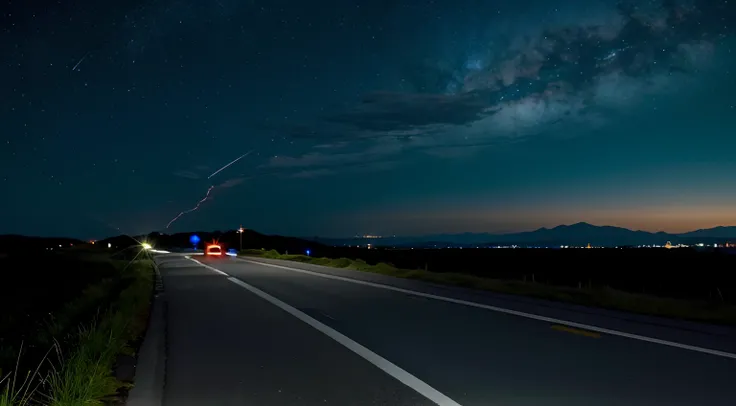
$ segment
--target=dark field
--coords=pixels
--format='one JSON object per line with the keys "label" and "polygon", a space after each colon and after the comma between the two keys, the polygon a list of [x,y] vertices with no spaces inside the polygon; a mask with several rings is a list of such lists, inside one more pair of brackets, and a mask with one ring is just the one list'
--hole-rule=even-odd
{"label": "dark field", "polygon": [[[675,298],[703,300],[716,300],[736,304],[736,256],[724,250],[716,251],[699,251],[692,249],[412,249],[405,250],[344,248],[334,247],[324,257],[362,259],[371,265],[382,262],[404,269],[420,269],[440,273],[459,273],[495,279],[529,281],[567,287],[606,287],[634,293],[642,293]],[[320,251],[312,256],[323,256]]]}
{"label": "dark field", "polygon": [[[105,396],[114,395],[121,386],[110,377],[115,354],[106,354],[104,347],[119,353],[129,344],[128,339],[140,335],[147,319],[148,302],[151,294],[150,264],[140,260],[131,262],[137,251],[132,249],[116,253],[110,250],[80,245],[49,250],[42,246],[31,246],[0,255],[0,305],[3,309],[0,319],[0,379],[17,377],[15,388],[8,389],[9,378],[0,385],[0,399],[13,393],[23,393],[27,387],[21,386],[25,377],[29,377],[30,385],[38,386],[37,398],[47,399],[40,404],[64,404],[61,399],[82,399],[85,388],[71,385],[75,377],[68,369],[73,368],[81,372],[77,375],[90,375],[86,381],[91,385],[101,382]],[[99,347],[92,350],[94,341],[103,338]],[[25,404],[16,398],[14,402],[0,404]],[[88,359],[82,359],[82,355],[98,354]],[[93,393],[89,399],[99,397]]]}
{"label": "dark field", "polygon": [[[90,260],[72,252],[29,250],[25,252],[19,252],[0,259],[0,305],[3,310],[0,320],[0,369],[7,372],[16,360],[21,343],[25,344],[23,359],[32,363],[46,352],[52,345],[52,335],[64,336],[68,329],[82,321],[90,320],[97,308],[104,305],[103,301],[112,290],[121,288],[115,284],[117,270],[112,263],[101,258],[97,260]],[[76,299],[83,297],[85,292],[90,303],[74,303]]]}
{"label": "dark field", "polygon": [[534,297],[645,314],[723,324],[736,324],[736,256],[726,251],[701,252],[689,249],[440,249],[433,250],[417,249],[399,250],[331,247],[312,251],[311,256],[279,254],[275,251],[257,250],[244,250],[242,254],[346,268],[432,282]]}

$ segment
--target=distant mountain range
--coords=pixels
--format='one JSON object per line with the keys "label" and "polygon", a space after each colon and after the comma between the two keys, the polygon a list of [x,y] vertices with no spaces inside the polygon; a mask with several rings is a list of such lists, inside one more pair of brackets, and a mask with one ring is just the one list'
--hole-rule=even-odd
{"label": "distant mountain range", "polygon": [[541,228],[534,231],[505,234],[478,233],[444,234],[408,237],[358,238],[331,239],[327,238],[307,238],[311,240],[330,245],[364,245],[370,243],[380,246],[425,247],[465,247],[509,245],[551,247],[568,246],[583,246],[587,245],[612,247],[618,246],[663,245],[669,240],[672,244],[722,244],[728,241],[736,242],[736,226],[726,227],[721,226],[709,229],[703,229],[680,234],[673,234],[662,232],[654,233],[610,226],[596,226],[583,222],[571,225],[562,225],[552,228]]}

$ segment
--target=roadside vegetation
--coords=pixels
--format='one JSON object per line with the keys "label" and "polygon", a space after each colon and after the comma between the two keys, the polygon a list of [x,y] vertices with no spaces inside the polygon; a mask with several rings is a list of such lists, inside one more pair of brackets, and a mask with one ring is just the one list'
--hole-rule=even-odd
{"label": "roadside vegetation", "polygon": [[29,259],[28,253],[12,254],[0,259],[0,302],[3,312],[0,322],[0,406],[37,405],[68,406],[119,404],[131,385],[128,378],[116,377],[116,369],[121,361],[134,355],[146,326],[153,289],[153,263],[137,247],[113,254],[110,250],[87,247],[63,247],[52,252],[34,251]]}
{"label": "roadside vegetation", "polygon": [[422,281],[531,297],[650,315],[712,323],[736,325],[736,305],[724,301],[719,292],[714,292],[713,300],[692,300],[651,295],[620,290],[605,286],[598,286],[580,281],[576,287],[553,285],[536,280],[534,274],[523,275],[523,279],[497,279],[461,273],[445,272],[432,272],[425,269],[401,269],[387,263],[381,262],[370,264],[361,259],[312,257],[304,255],[293,255],[281,254],[275,250],[263,250],[249,249],[241,251],[240,255],[292,261],[338,268],[348,269]]}

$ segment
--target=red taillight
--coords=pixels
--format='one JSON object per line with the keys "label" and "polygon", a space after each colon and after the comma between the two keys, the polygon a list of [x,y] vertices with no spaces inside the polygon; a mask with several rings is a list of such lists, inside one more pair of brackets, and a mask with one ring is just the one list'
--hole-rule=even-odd
{"label": "red taillight", "polygon": [[206,248],[206,255],[210,255],[221,256],[222,254],[222,250],[220,246],[218,245],[212,244],[214,245],[208,245]]}

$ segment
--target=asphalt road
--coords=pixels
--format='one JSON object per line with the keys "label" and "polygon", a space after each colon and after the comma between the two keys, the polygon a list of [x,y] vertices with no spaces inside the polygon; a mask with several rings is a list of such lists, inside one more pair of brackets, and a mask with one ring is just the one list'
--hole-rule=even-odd
{"label": "asphalt road", "polygon": [[[674,322],[445,287],[351,271],[278,261],[263,264],[229,257],[214,260],[194,255],[204,266],[178,255],[158,256],[168,303],[167,360],[164,405],[322,405],[326,404],[349,405],[568,405],[732,405],[736,396],[736,331],[729,329]],[[605,330],[572,328],[558,321],[581,323]],[[480,303],[482,307],[447,301],[442,298]],[[524,312],[513,315],[500,310]]]}

